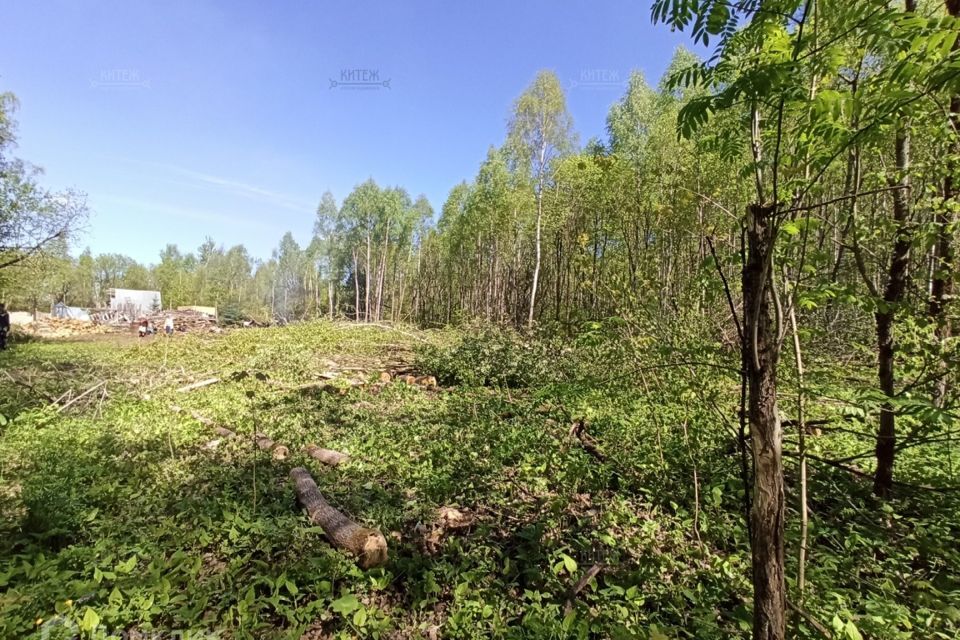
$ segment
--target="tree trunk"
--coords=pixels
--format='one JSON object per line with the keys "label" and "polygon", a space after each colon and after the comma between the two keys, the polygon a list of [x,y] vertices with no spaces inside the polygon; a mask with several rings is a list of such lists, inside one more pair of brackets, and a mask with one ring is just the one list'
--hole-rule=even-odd
{"label": "tree trunk", "polygon": [[366,251],[365,274],[365,293],[364,316],[365,321],[370,322],[370,302],[371,292],[370,281],[371,275],[370,271],[371,251],[371,235],[368,230],[366,238]]}
{"label": "tree trunk", "polygon": [[540,272],[542,251],[541,244],[542,222],[542,199],[544,184],[547,144],[545,140],[541,144],[539,150],[539,161],[537,173],[537,184],[536,199],[537,211],[535,236],[535,263],[530,300],[530,305],[527,326],[532,329],[534,319],[536,298]]}
{"label": "tree trunk", "polygon": [[360,317],[360,303],[359,282],[358,259],[357,251],[354,248],[353,255],[354,272],[355,294],[355,321],[359,323]]}
{"label": "tree trunk", "polygon": [[331,322],[334,318],[334,285],[333,281],[332,276],[328,282],[328,301],[329,315]]}
{"label": "tree trunk", "polygon": [[527,325],[531,329],[534,321],[535,306],[541,263],[541,237],[542,215],[542,187],[537,194],[537,210],[535,244],[535,264],[534,268]]}
{"label": "tree trunk", "polygon": [[[878,374],[880,389],[888,398],[895,396],[895,383],[894,358],[895,352],[894,331],[895,315],[905,290],[911,240],[908,227],[910,215],[910,181],[908,172],[910,168],[910,138],[908,125],[902,123],[898,129],[895,142],[897,181],[893,196],[895,236],[890,262],[886,287],[878,310],[875,314],[878,356]],[[895,415],[893,406],[889,402],[882,405],[876,444],[877,465],[874,480],[874,493],[881,497],[889,497],[892,491],[896,441],[895,434]]]}
{"label": "tree trunk", "polygon": [[374,316],[375,320],[379,322],[382,318],[384,283],[387,266],[387,257],[389,249],[389,239],[390,221],[388,220],[386,227],[384,239],[383,252],[378,262],[377,286],[375,312]]}
{"label": "tree trunk", "polygon": [[754,597],[754,640],[783,640],[785,635],[784,530],[784,488],[782,458],[782,432],[777,406],[777,380],[778,336],[770,311],[768,283],[772,276],[772,256],[775,234],[772,207],[755,204],[747,208],[748,257],[742,273],[744,313],[744,352],[747,357],[748,411],[754,466],[753,503],[750,515]]}
{"label": "tree trunk", "polygon": [[290,471],[290,478],[294,485],[298,501],[306,510],[312,523],[320,525],[333,545],[358,557],[358,563],[363,569],[381,566],[387,562],[387,544],[383,535],[378,531],[358,525],[328,503],[318,489],[316,484],[307,470],[301,467],[296,467]]}
{"label": "tree trunk", "polygon": [[806,567],[808,552],[809,513],[808,506],[808,481],[806,443],[805,394],[804,381],[804,369],[800,339],[797,322],[795,308],[796,299],[794,294],[790,303],[788,316],[793,343],[794,355],[797,377],[797,415],[796,419],[798,431],[799,476],[799,500],[798,508],[800,512],[800,538],[798,549],[797,588],[799,596],[798,601],[799,606],[803,607],[805,599],[806,575]]}

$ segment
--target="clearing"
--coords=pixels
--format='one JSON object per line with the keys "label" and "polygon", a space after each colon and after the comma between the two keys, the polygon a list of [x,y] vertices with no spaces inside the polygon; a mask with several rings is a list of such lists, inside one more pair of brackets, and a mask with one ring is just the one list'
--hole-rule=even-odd
{"label": "clearing", "polygon": [[[130,637],[311,638],[349,637],[428,638],[498,637],[725,638],[750,629],[750,559],[741,510],[742,492],[733,423],[736,374],[685,367],[637,367],[618,341],[591,334],[569,341],[525,340],[508,333],[403,332],[384,327],[320,323],[143,341],[33,341],[2,354],[0,464],[0,637],[68,637],[77,630],[90,637]],[[808,602],[835,615],[821,622],[841,631],[850,619],[873,637],[952,637],[957,628],[958,550],[949,546],[958,529],[955,495],[912,495],[908,504],[871,513],[855,506],[869,500],[869,483],[841,470],[816,465],[811,471],[812,523]],[[298,507],[288,472],[299,465],[309,470],[327,500],[360,524],[382,531],[390,548],[386,565],[366,571],[333,547]],[[343,452],[350,457],[334,468],[305,454],[309,443]],[[830,448],[838,459],[849,445],[841,432],[815,438],[813,452]],[[867,594],[886,619],[901,619],[900,627],[871,627],[871,611],[861,609]],[[933,473],[905,451],[899,475]],[[257,432],[287,447],[287,456],[257,445]],[[409,373],[434,375],[441,382],[406,380]],[[790,514],[788,536],[795,549],[796,519]],[[237,437],[219,436],[214,426],[229,428]],[[177,391],[215,377],[218,382]]]}

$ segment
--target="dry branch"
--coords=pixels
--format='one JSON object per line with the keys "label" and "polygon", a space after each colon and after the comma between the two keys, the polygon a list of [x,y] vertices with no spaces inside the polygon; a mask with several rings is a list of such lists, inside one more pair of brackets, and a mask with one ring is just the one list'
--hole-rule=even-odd
{"label": "dry branch", "polygon": [[306,510],[312,523],[320,525],[333,545],[356,556],[360,567],[365,569],[384,565],[387,559],[387,544],[383,535],[378,531],[360,526],[329,504],[319,491],[316,484],[307,470],[301,467],[296,467],[290,471],[290,478],[294,485],[298,501]]}
{"label": "dry branch", "polygon": [[336,466],[350,459],[348,455],[337,451],[319,447],[314,444],[308,444],[305,448],[307,454],[311,457],[321,462],[330,466]]}
{"label": "dry branch", "polygon": [[586,431],[586,426],[583,420],[578,420],[572,426],[570,430],[570,435],[576,437],[580,442],[584,450],[593,457],[600,462],[606,462],[606,457],[600,449],[596,442]]}
{"label": "dry branch", "polygon": [[177,389],[177,393],[185,393],[197,389],[212,385],[220,382],[220,378],[211,378],[204,380],[200,381],[190,384],[184,386]]}
{"label": "dry branch", "polygon": [[73,398],[58,409],[61,413],[63,411],[81,399],[85,397],[106,384],[106,380],[104,380],[99,382],[85,391],[79,395]]}
{"label": "dry branch", "polygon": [[786,603],[788,607],[799,615],[823,637],[827,640],[832,640],[833,636],[827,628],[801,607],[792,602],[791,600],[787,599]]}
{"label": "dry branch", "polygon": [[572,589],[567,599],[565,606],[565,615],[569,615],[573,610],[574,602],[577,596],[589,583],[593,579],[602,571],[603,567],[601,564],[594,564],[586,573],[575,585]]}

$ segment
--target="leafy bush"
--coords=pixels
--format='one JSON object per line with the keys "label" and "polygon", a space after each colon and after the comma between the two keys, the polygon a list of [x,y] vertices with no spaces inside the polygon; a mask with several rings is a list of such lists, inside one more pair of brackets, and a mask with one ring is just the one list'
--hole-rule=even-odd
{"label": "leafy bush", "polygon": [[416,354],[416,365],[420,371],[435,376],[440,383],[446,385],[528,387],[546,380],[551,373],[550,362],[556,359],[559,349],[555,349],[547,342],[526,339],[515,331],[485,326],[464,333],[457,344],[451,347],[428,345],[420,347]]}

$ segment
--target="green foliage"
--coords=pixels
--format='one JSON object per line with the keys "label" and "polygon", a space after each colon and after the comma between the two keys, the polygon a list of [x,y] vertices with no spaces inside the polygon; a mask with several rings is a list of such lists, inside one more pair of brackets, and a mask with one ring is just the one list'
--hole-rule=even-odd
{"label": "green foliage", "polygon": [[479,326],[464,334],[456,345],[445,347],[428,344],[417,348],[417,368],[435,376],[440,383],[447,385],[527,387],[537,384],[544,384],[553,377],[554,373],[551,368],[551,354],[555,348],[544,342],[525,339],[515,331],[487,326]]}
{"label": "green foliage", "polygon": [[[1,637],[55,637],[58,630],[214,632],[237,638],[297,638],[308,631],[341,638],[415,636],[437,626],[445,637],[724,638],[743,636],[749,625],[749,566],[738,465],[725,407],[736,388],[736,355],[706,341],[675,345],[668,326],[623,317],[587,324],[563,343],[488,328],[459,332],[405,334],[374,327],[317,323],[143,342],[33,342],[4,353],[0,364],[50,398],[87,389],[105,379],[107,393],[61,410],[17,386],[0,387],[0,401],[9,419],[0,429],[0,631]],[[960,587],[955,534],[960,518],[954,495],[917,494],[885,511],[861,505],[869,487],[842,471],[818,465],[811,477],[815,513],[806,608],[838,632],[876,638],[951,637],[958,629],[954,606]],[[295,464],[309,467],[330,503],[388,535],[391,558],[384,568],[365,572],[330,547],[296,508],[285,474]],[[416,346],[418,374],[449,372],[459,383],[436,392],[394,380],[376,392],[346,385],[346,394],[292,390],[335,366],[347,375],[377,375],[382,357]],[[900,472],[917,483],[942,482],[955,454],[934,444],[905,451]],[[836,371],[812,358],[811,386],[856,408],[866,421],[877,409]],[[847,432],[827,432],[812,443],[814,455],[851,455],[863,445]],[[310,441],[349,453],[351,460],[327,471],[299,452]],[[256,429],[289,446],[292,456],[281,463],[255,447],[250,437]],[[213,430],[190,418],[191,409],[241,434],[210,449]],[[569,432],[571,422],[582,420],[605,459],[597,460]],[[466,528],[445,528],[436,514],[439,507],[455,508],[472,519]],[[216,372],[223,382],[183,395],[174,388]],[[571,588],[597,562],[603,567],[565,610]],[[669,365],[694,360],[714,364],[709,369]],[[699,475],[699,506],[691,482],[694,462]],[[788,545],[798,537],[791,508]],[[801,626],[799,637],[816,637]]]}

